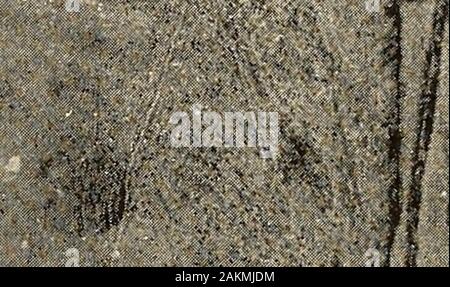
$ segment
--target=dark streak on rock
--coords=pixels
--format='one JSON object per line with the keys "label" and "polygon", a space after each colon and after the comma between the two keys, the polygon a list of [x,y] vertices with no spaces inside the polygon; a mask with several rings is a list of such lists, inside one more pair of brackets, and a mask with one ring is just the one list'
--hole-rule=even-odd
{"label": "dark streak on rock", "polygon": [[402,138],[400,129],[401,123],[401,101],[404,93],[402,83],[400,77],[402,61],[402,48],[401,44],[402,38],[402,22],[400,5],[397,0],[394,0],[390,5],[386,7],[386,15],[393,20],[393,31],[388,44],[384,51],[387,65],[394,63],[393,76],[395,80],[396,86],[392,105],[392,109],[388,119],[389,127],[389,148],[388,153],[390,165],[394,174],[388,190],[389,204],[389,229],[385,251],[386,256],[384,266],[389,266],[391,259],[391,253],[400,219],[402,209],[400,197],[400,193],[402,182],[400,168],[400,162]]}
{"label": "dark streak on rock", "polygon": [[323,162],[323,160],[318,152],[314,149],[312,141],[308,136],[301,136],[295,133],[295,131],[286,129],[283,122],[281,125],[281,132],[287,140],[285,144],[281,147],[282,153],[281,170],[283,174],[283,184],[295,183],[298,184],[304,183],[311,187],[311,192],[316,199],[314,201],[319,210],[324,213],[333,206],[333,195],[331,192],[330,179],[328,175],[321,171],[319,167]]}
{"label": "dark streak on rock", "polygon": [[89,119],[89,114],[96,113],[91,133],[91,127],[86,127],[86,130],[79,129],[77,125],[71,125],[70,118],[55,127],[56,135],[52,134],[59,145],[55,151],[44,156],[41,160],[39,168],[39,176],[46,180],[56,189],[62,190],[67,198],[67,206],[73,210],[70,216],[66,220],[77,235],[82,236],[91,233],[103,233],[120,224],[126,212],[130,199],[127,192],[131,184],[127,180],[129,161],[127,151],[123,151],[111,128],[118,122],[110,115],[111,109],[106,99],[92,81],[87,80],[87,86],[81,79],[74,86],[66,85],[63,80],[51,80],[49,93],[63,99],[70,89],[89,95],[95,102],[84,109],[74,109],[76,114],[83,114]]}
{"label": "dark streak on rock", "polygon": [[100,232],[104,232],[120,223],[125,213],[126,199],[126,187],[125,178],[126,170],[125,165],[118,162],[112,159],[108,156],[112,153],[103,143],[96,146],[95,155],[82,161],[81,166],[76,165],[72,167],[72,177],[70,189],[75,192],[78,199],[78,203],[75,209],[75,213],[77,220],[77,231],[80,236],[86,231],[88,232],[94,229]]}
{"label": "dark streak on rock", "polygon": [[422,182],[425,170],[426,161],[432,134],[435,113],[441,63],[442,43],[444,36],[445,25],[448,17],[449,1],[447,0],[438,1],[434,14],[432,37],[428,51],[426,53],[426,61],[424,75],[424,83],[420,99],[418,129],[413,158],[413,166],[411,172],[412,181],[408,195],[406,211],[408,215],[407,224],[407,234],[408,246],[405,265],[409,267],[415,267],[417,264],[418,247],[417,234],[422,197]]}

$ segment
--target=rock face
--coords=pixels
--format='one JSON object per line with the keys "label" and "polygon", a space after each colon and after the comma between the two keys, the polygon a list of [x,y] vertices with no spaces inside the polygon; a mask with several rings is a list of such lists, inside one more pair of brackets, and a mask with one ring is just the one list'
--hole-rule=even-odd
{"label": "rock face", "polygon": [[[66,10],[66,1],[0,1],[0,176],[0,266],[365,266],[449,266],[448,188],[449,170],[448,0],[412,1],[382,0],[378,9],[377,0],[359,1],[275,0],[203,1],[82,1],[79,12]],[[278,157],[262,160],[256,148],[175,148],[170,145],[170,116],[177,111],[191,112],[194,105],[222,114],[226,112],[266,111],[279,113]]]}

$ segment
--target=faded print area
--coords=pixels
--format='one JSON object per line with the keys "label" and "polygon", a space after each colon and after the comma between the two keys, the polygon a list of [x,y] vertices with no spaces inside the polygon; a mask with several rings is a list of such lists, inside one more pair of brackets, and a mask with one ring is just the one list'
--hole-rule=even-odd
{"label": "faded print area", "polygon": [[[112,1],[72,0],[36,1],[0,0],[0,179],[0,266],[377,266],[449,266],[448,186],[449,174],[448,85],[448,0],[411,1],[391,0],[344,1],[288,0],[196,0]],[[267,115],[267,128],[258,128],[258,114]],[[226,128],[226,112],[231,113],[235,128]]]}

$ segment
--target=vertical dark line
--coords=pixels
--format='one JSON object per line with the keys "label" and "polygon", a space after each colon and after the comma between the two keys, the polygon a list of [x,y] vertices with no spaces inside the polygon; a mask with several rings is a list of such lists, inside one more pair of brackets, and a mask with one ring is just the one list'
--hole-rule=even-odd
{"label": "vertical dark line", "polygon": [[440,0],[437,5],[434,14],[432,37],[428,51],[426,53],[426,59],[424,75],[424,83],[420,98],[420,103],[418,116],[419,120],[419,124],[413,157],[413,166],[411,172],[412,183],[408,193],[406,210],[408,215],[407,222],[407,235],[408,245],[405,265],[409,267],[413,267],[417,266],[418,243],[417,238],[417,234],[422,197],[422,182],[432,133],[435,113],[441,63],[442,45],[446,21],[448,16],[449,0]]}
{"label": "vertical dark line", "polygon": [[401,210],[400,193],[402,182],[400,168],[400,160],[402,139],[400,127],[401,125],[401,100],[403,96],[403,88],[400,77],[402,61],[403,60],[401,43],[402,39],[402,22],[400,5],[398,0],[393,0],[391,4],[386,7],[386,15],[393,20],[393,31],[388,45],[385,50],[387,64],[396,63],[392,73],[396,84],[392,105],[392,109],[388,119],[389,127],[389,148],[388,152],[390,165],[393,175],[392,180],[388,189],[389,227],[385,250],[386,258],[383,266],[390,266],[392,249],[394,242],[397,228],[400,222]]}
{"label": "vertical dark line", "polygon": [[127,188],[125,180],[125,175],[123,174],[119,174],[120,180],[120,184],[118,194],[118,200],[116,214],[115,224],[118,224],[122,219],[125,213],[126,204],[127,204],[126,200],[126,196]]}

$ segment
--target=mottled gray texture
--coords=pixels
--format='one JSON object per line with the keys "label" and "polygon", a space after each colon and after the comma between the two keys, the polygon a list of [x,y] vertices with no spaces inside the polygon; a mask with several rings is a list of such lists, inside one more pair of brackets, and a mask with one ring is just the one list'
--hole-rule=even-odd
{"label": "mottled gray texture", "polygon": [[[449,174],[448,85],[448,15],[448,0],[407,1],[383,0],[380,13],[366,11],[364,1],[276,0],[171,0],[89,1],[81,6],[81,13],[67,13],[63,1],[0,0],[0,266],[65,266],[67,249],[79,249],[81,266],[365,266],[367,250],[374,248],[380,252],[383,266],[449,266],[448,183]],[[262,160],[255,149],[171,148],[169,117],[173,111],[189,111],[194,103],[221,113],[227,111],[277,111],[280,116],[280,155],[274,160]]]}

